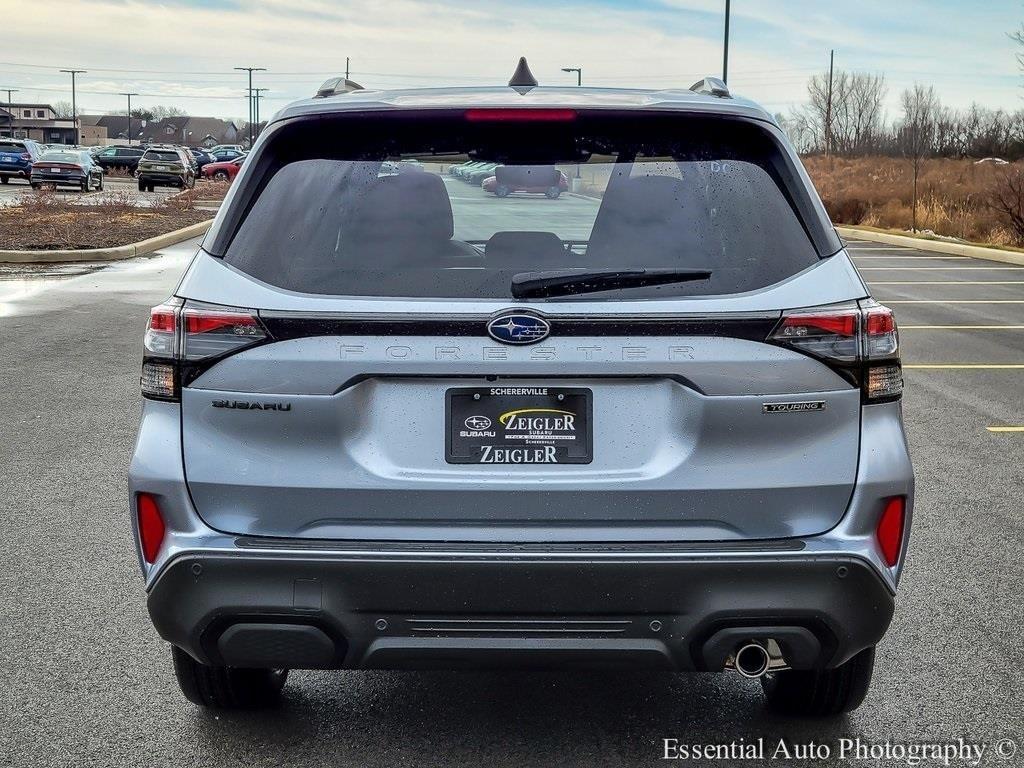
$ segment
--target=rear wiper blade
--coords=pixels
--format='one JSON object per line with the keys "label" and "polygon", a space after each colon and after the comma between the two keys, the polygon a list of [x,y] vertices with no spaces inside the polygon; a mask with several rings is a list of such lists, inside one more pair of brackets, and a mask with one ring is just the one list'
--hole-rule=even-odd
{"label": "rear wiper blade", "polygon": [[657,285],[706,280],[711,277],[713,271],[704,269],[638,268],[634,269],[613,269],[588,271],[578,270],[561,270],[517,273],[513,276],[511,284],[511,295],[516,298],[542,298],[554,296]]}

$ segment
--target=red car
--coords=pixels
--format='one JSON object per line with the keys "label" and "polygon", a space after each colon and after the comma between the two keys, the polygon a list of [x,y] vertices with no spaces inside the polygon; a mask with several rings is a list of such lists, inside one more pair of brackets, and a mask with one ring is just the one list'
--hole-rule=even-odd
{"label": "red car", "polygon": [[221,181],[229,181],[234,179],[238,172],[245,158],[244,156],[230,160],[205,164],[201,169],[201,173],[204,178],[210,178]]}
{"label": "red car", "polygon": [[492,193],[499,197],[506,197],[513,192],[544,194],[551,199],[557,199],[561,193],[568,190],[568,180],[565,174],[553,166],[500,166],[495,169],[495,175],[484,180],[482,184],[484,191]]}

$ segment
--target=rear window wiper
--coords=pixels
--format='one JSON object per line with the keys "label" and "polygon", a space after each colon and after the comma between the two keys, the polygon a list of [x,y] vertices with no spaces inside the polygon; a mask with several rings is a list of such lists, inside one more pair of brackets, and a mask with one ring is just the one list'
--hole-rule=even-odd
{"label": "rear window wiper", "polygon": [[513,276],[511,284],[511,295],[516,298],[540,298],[610,290],[706,280],[712,276],[711,270],[700,269],[648,268],[631,269],[613,269],[588,271],[578,270],[560,270],[518,273]]}

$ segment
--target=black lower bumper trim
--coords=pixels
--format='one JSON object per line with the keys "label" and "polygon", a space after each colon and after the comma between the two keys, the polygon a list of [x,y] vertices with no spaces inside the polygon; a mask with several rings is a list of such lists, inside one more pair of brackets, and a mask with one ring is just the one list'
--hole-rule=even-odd
{"label": "black lower bumper trim", "polygon": [[[460,668],[468,666],[578,666],[705,669],[709,662],[703,646],[728,627],[802,628],[814,635],[817,658],[801,654],[799,667],[834,666],[878,642],[890,624],[894,606],[893,595],[871,567],[859,558],[789,556],[667,557],[659,560],[597,559],[345,557],[324,554],[182,554],[169,564],[151,587],[148,608],[160,636],[206,663],[260,666],[274,647],[273,665],[297,668]],[[316,628],[316,632],[290,629],[296,625]]]}

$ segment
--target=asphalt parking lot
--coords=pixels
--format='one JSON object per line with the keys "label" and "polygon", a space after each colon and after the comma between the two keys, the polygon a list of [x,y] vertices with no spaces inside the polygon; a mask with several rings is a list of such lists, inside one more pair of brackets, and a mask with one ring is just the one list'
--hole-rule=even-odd
{"label": "asphalt parking lot", "polygon": [[[1021,633],[1024,567],[1024,268],[865,243],[850,246],[876,297],[894,307],[901,326],[907,385],[905,409],[919,485],[913,539],[893,625],[879,649],[873,687],[862,709],[837,721],[787,721],[765,712],[758,685],[731,675],[299,672],[290,677],[285,705],[272,713],[203,713],[180,697],[168,653],[149,623],[128,523],[126,473],[139,414],[138,375],[142,333],[148,309],[171,292],[195,245],[195,240],[151,257],[99,268],[0,269],[0,529],[2,616],[0,623],[0,764],[15,766],[244,766],[321,765],[397,766],[652,765],[660,762],[663,737],[704,744],[758,739],[835,744],[841,736],[877,743],[945,742],[959,738],[991,745],[981,765],[1021,765],[994,757],[994,743],[1010,737],[1024,750],[1024,645]],[[895,765],[899,762],[833,762],[837,765]]]}

